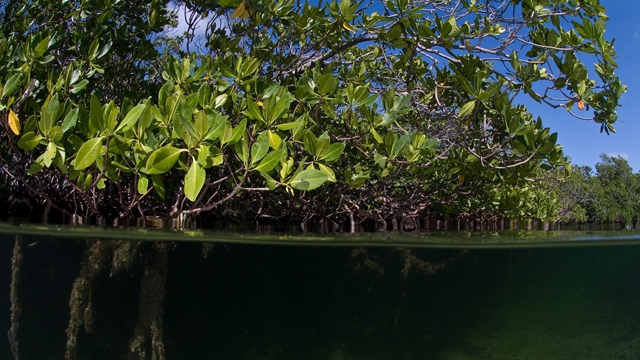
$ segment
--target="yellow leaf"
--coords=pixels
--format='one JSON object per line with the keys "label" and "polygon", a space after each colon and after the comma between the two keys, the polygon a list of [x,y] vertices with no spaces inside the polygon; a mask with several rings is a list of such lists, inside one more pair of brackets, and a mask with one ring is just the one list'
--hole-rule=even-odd
{"label": "yellow leaf", "polygon": [[355,33],[356,31],[349,23],[345,22],[343,22],[343,27],[347,30],[352,32]]}
{"label": "yellow leaf", "polygon": [[243,16],[246,11],[244,2],[241,2],[235,10],[231,15],[231,18],[245,18]]}
{"label": "yellow leaf", "polygon": [[245,11],[240,15],[240,18],[244,19],[249,18],[251,14],[249,8],[245,7]]}
{"label": "yellow leaf", "polygon": [[19,135],[20,131],[20,123],[18,118],[16,114],[11,109],[9,110],[8,121],[9,125],[11,129],[14,133],[15,135]]}
{"label": "yellow leaf", "polygon": [[461,185],[464,181],[464,175],[460,174],[459,173],[458,180],[458,184]]}
{"label": "yellow leaf", "polygon": [[439,96],[440,96],[443,90],[443,88],[446,84],[443,82],[436,85],[436,95]]}
{"label": "yellow leaf", "polygon": [[466,50],[470,52],[471,51],[473,50],[473,46],[472,45],[468,39],[465,39],[465,46]]}
{"label": "yellow leaf", "polygon": [[585,105],[583,101],[581,100],[579,100],[577,104],[577,106],[579,110],[583,110],[585,109]]}
{"label": "yellow leaf", "polygon": [[279,148],[282,141],[279,135],[269,130],[268,132],[269,140],[269,144],[273,149],[277,149]]}

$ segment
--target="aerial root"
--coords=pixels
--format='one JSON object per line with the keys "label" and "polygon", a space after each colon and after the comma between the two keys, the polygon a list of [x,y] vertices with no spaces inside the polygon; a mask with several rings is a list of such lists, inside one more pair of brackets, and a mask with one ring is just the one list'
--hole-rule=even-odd
{"label": "aerial root", "polygon": [[364,247],[360,247],[352,250],[351,255],[351,261],[354,273],[359,274],[367,274],[374,273],[374,278],[378,278],[384,275],[384,265],[380,265],[371,258],[366,248]]}
{"label": "aerial root", "polygon": [[129,343],[130,351],[141,360],[146,360],[150,345],[151,360],[165,360],[165,354],[163,338],[162,318],[164,310],[162,305],[166,292],[166,269],[168,257],[168,246],[164,243],[156,243],[146,258],[145,270],[141,282],[138,320],[134,330],[134,333]]}
{"label": "aerial root", "polygon": [[19,324],[19,320],[21,312],[21,308],[18,299],[18,293],[19,275],[23,258],[22,241],[22,235],[16,235],[13,252],[12,260],[11,275],[12,273],[10,292],[11,312],[10,317],[11,325],[8,334],[11,350],[15,360],[19,360],[19,342],[18,338]]}
{"label": "aerial root", "polygon": [[112,265],[110,276],[112,277],[124,270],[129,271],[133,265],[137,263],[141,255],[141,250],[144,243],[143,241],[124,240],[118,240],[114,242],[114,247]]}
{"label": "aerial root", "polygon": [[385,271],[385,264],[396,263],[399,259],[400,265],[398,287],[398,306],[397,304],[394,320],[394,327],[398,327],[397,326],[401,317],[401,306],[406,295],[405,286],[409,278],[410,274],[414,273],[431,276],[452,266],[467,254],[468,250],[459,250],[452,256],[447,259],[436,262],[431,262],[420,259],[411,249],[405,248],[396,248],[389,251],[385,260],[382,264],[376,262],[376,258],[371,256],[366,248],[360,247],[352,250],[351,255],[351,263],[355,274],[363,276],[367,276],[372,279],[369,287],[369,291],[376,282],[384,277]]}
{"label": "aerial root", "polygon": [[204,243],[202,253],[203,259],[207,259],[211,256],[213,252],[215,247],[215,243]]}
{"label": "aerial root", "polygon": [[96,241],[91,241],[89,246],[85,251],[83,263],[79,276],[74,282],[69,302],[70,310],[70,318],[67,330],[67,342],[65,356],[65,360],[75,360],[77,355],[77,336],[79,332],[80,326],[84,324],[85,329],[88,333],[93,331],[92,287],[95,280],[98,275],[107,265],[109,258],[109,245],[103,241],[98,240]]}

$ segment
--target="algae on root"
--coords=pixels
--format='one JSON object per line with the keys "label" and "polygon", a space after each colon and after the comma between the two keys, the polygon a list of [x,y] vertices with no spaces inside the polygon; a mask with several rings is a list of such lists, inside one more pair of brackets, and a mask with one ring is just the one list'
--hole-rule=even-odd
{"label": "algae on root", "polygon": [[16,235],[14,246],[12,259],[10,296],[11,308],[11,313],[10,317],[11,325],[8,334],[11,350],[15,360],[19,360],[19,342],[18,338],[19,324],[19,320],[21,312],[21,308],[18,299],[18,293],[19,275],[23,258],[24,257],[22,247],[22,235]]}
{"label": "algae on root", "polygon": [[67,330],[67,342],[65,356],[65,360],[75,360],[77,355],[77,337],[81,325],[85,324],[85,330],[91,333],[93,322],[92,315],[93,313],[91,303],[93,283],[98,275],[106,266],[110,257],[109,252],[109,243],[99,240],[92,240],[86,251],[85,251],[83,264],[79,276],[74,282],[69,302],[70,310],[70,318]]}
{"label": "algae on root", "polygon": [[146,260],[144,274],[141,280],[141,285],[139,303],[139,310],[138,319],[129,346],[132,353],[142,360],[148,359],[147,354],[150,346],[151,360],[165,360],[165,356],[164,343],[162,337],[163,331],[162,326],[163,315],[164,309],[162,305],[167,291],[166,286],[166,278],[168,254],[168,245],[165,243],[155,243],[147,255]]}

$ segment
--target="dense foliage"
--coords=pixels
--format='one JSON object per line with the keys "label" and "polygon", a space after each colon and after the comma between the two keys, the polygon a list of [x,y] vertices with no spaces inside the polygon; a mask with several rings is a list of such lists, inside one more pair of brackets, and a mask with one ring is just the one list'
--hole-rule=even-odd
{"label": "dense foliage", "polygon": [[640,173],[634,173],[626,160],[620,157],[612,157],[602,154],[601,160],[595,167],[595,172],[589,166],[575,167],[567,180],[559,185],[558,190],[561,219],[566,221],[583,222],[608,222],[615,221],[630,223],[638,219],[640,215]]}
{"label": "dense foliage", "polygon": [[[618,101],[625,89],[616,76],[613,44],[604,37],[607,18],[598,0],[521,0],[514,1],[434,0],[371,2],[335,1],[191,0],[181,2],[69,1],[65,2],[4,0],[0,45],[0,72],[3,152],[2,172],[9,183],[64,213],[119,218],[142,215],[237,217],[253,221],[346,221],[353,223],[420,216],[469,217],[497,216],[555,218],[560,210],[543,179],[563,179],[571,169],[554,135],[521,104],[531,100],[567,111],[580,119],[597,121],[605,133],[613,132]],[[176,48],[174,39],[162,30],[176,24],[176,11],[187,11],[189,22],[184,38],[190,46],[197,26],[207,27],[197,53]]]}

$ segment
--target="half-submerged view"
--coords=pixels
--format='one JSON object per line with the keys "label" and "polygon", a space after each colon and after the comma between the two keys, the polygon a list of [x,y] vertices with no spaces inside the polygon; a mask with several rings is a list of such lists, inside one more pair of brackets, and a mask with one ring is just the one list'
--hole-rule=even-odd
{"label": "half-submerged view", "polygon": [[628,154],[604,150],[595,166],[573,164],[549,126],[563,115],[580,128],[593,125],[604,136],[615,136],[620,100],[627,89],[616,75],[618,65],[603,0],[413,0],[356,2],[351,0],[235,0],[35,1],[5,0],[0,3],[0,301],[1,359],[49,360],[316,359],[321,360],[468,359],[640,359],[640,173],[634,173]]}

